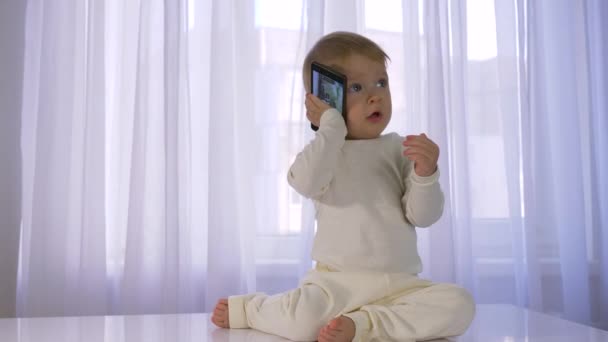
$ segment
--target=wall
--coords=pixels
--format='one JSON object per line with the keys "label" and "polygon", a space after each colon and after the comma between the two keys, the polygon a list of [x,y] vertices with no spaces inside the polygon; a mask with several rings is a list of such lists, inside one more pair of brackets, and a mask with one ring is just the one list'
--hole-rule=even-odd
{"label": "wall", "polygon": [[16,296],[16,278],[17,272],[21,201],[20,113],[21,109],[21,95],[22,85],[25,12],[27,1],[23,0],[1,0],[0,5],[0,318],[15,316]]}

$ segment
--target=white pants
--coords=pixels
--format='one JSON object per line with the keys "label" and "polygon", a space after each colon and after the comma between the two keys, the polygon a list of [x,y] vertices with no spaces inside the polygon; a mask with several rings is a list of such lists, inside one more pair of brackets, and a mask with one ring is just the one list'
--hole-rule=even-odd
{"label": "white pants", "polygon": [[465,332],[474,317],[475,305],[471,297],[466,290],[451,284],[437,284],[406,274],[318,271],[319,268],[308,273],[298,288],[277,295],[253,294],[229,297],[229,321],[231,328],[251,328],[297,341],[315,341],[321,328],[335,317],[342,315],[348,316],[355,322],[356,330],[355,341],[418,341],[459,335]]}

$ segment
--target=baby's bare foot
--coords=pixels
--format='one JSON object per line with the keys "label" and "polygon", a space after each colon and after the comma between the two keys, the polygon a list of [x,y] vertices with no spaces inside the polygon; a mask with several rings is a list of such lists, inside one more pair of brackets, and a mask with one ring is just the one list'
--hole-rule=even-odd
{"label": "baby's bare foot", "polygon": [[212,315],[211,320],[216,326],[223,328],[229,328],[229,321],[228,300],[225,298],[221,298],[217,303]]}
{"label": "baby's bare foot", "polygon": [[355,325],[353,321],[349,317],[343,316],[332,319],[319,333],[318,340],[320,342],[351,342],[355,335]]}

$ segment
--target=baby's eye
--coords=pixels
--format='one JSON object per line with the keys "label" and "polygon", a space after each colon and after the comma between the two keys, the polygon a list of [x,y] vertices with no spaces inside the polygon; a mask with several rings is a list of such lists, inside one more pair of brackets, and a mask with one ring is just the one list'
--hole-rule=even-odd
{"label": "baby's eye", "polygon": [[349,87],[349,91],[352,92],[360,92],[362,90],[362,86],[356,82]]}
{"label": "baby's eye", "polygon": [[385,79],[382,79],[377,82],[376,86],[384,88],[385,87],[387,87],[388,83],[389,82]]}

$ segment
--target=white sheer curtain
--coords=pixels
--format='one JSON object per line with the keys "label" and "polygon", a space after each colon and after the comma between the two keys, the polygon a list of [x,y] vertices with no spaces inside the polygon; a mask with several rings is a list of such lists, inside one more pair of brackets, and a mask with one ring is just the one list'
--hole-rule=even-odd
{"label": "white sheer curtain", "polygon": [[443,153],[440,162],[444,170],[442,184],[450,201],[442,221],[428,232],[420,233],[427,276],[433,279],[459,282],[470,289],[480,303],[511,303],[558,315],[580,322],[608,328],[606,309],[608,290],[605,277],[608,194],[605,179],[608,152],[606,108],[606,41],[608,6],[602,1],[511,1],[403,1],[406,61],[414,61],[405,74],[407,100],[404,128],[427,131],[440,142]]}
{"label": "white sheer curtain", "polygon": [[[29,1],[27,6],[22,121],[23,199],[19,281],[17,292],[17,316],[210,311],[218,297],[258,290],[277,291],[295,286],[300,273],[312,263],[300,246],[302,201],[286,188],[285,174],[289,156],[298,148],[305,125],[299,116],[293,120],[272,94],[301,81],[290,58],[288,67],[275,62],[269,70],[263,70],[261,38],[255,22],[256,3],[236,1],[60,1]],[[301,17],[301,3],[296,14]]]}
{"label": "white sheer curtain", "polygon": [[608,188],[607,93],[608,5],[602,1],[449,0],[308,0],[53,1],[29,0],[27,10],[21,127],[22,173],[22,221],[16,313],[21,316],[208,311],[219,296],[254,291],[277,292],[297,285],[298,277],[312,265],[308,252],[314,227],[311,205],[286,186],[285,173],[292,158],[311,136],[302,109],[301,63],[307,50],[323,34],[337,30],[356,31],[377,41],[391,55],[390,73],[395,115],[389,129],[404,134],[426,132],[441,145],[442,184],[448,201],[443,219],[430,230],[420,231],[419,244],[425,267],[422,276],[438,281],[456,281],[471,290],[479,303],[514,303],[608,329]]}
{"label": "white sheer curtain", "polygon": [[[421,233],[421,245],[427,267],[425,274],[436,280],[456,281],[471,289],[479,303],[507,302],[559,315],[569,319],[608,328],[606,309],[608,290],[605,277],[608,194],[605,179],[608,152],[606,108],[606,41],[608,6],[602,1],[424,1],[422,10],[418,1],[403,1],[406,61],[414,61],[405,74],[407,100],[405,128],[429,131],[442,146],[443,186],[450,201],[442,221],[427,233]],[[420,19],[424,22],[418,27],[414,24]]]}

